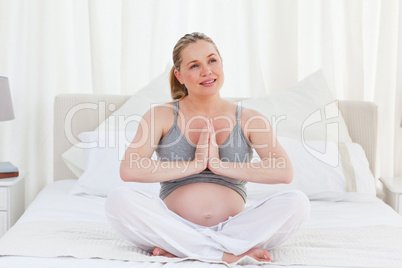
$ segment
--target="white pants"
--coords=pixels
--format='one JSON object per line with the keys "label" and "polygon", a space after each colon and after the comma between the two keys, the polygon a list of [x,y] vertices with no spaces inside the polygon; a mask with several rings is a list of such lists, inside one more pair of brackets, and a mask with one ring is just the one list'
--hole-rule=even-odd
{"label": "white pants", "polygon": [[106,215],[113,228],[121,235],[143,250],[151,252],[155,247],[159,247],[179,257],[191,257],[215,260],[222,260],[223,252],[239,255],[255,247],[269,250],[279,245],[300,228],[309,215],[310,208],[309,199],[300,191],[289,191],[277,193],[256,202],[240,213],[217,225],[210,227],[201,226],[193,223],[181,217],[168,209],[164,202],[158,197],[132,188],[122,187],[114,190],[109,194],[105,204]]}

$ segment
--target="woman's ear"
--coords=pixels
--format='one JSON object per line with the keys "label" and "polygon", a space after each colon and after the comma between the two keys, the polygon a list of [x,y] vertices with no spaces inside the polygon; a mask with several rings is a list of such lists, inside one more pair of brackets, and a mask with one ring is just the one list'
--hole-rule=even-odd
{"label": "woman's ear", "polygon": [[184,84],[183,80],[182,79],[181,75],[179,71],[175,69],[174,72],[174,74],[178,81],[182,84]]}

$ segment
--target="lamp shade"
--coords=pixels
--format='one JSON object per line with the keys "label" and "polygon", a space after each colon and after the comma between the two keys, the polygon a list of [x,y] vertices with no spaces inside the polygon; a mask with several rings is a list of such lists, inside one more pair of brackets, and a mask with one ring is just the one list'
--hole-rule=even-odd
{"label": "lamp shade", "polygon": [[5,121],[14,119],[14,115],[11,97],[8,79],[5,77],[1,77],[0,75],[0,121]]}

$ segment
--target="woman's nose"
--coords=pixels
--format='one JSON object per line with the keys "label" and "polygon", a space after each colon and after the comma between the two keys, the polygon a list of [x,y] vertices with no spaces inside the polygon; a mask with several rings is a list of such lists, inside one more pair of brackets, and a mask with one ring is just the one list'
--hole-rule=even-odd
{"label": "woman's nose", "polygon": [[207,76],[211,74],[211,70],[209,66],[204,66],[202,67],[202,71],[201,75],[203,76]]}

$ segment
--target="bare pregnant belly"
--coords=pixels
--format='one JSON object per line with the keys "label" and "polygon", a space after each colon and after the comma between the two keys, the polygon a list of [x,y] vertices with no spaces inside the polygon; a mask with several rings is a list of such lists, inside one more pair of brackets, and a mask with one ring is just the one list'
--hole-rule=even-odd
{"label": "bare pregnant belly", "polygon": [[244,210],[244,199],[235,191],[227,187],[213,183],[194,183],[182,186],[175,190],[163,200],[169,209],[184,218],[199,225],[206,226],[213,226],[218,224],[239,213]]}

